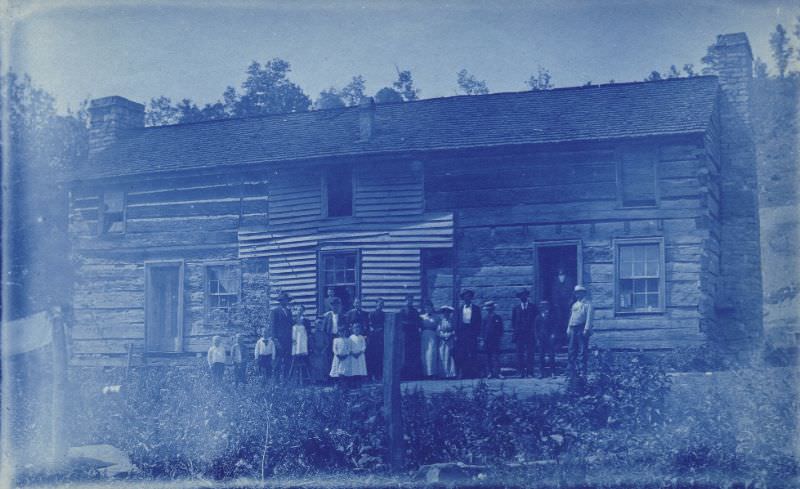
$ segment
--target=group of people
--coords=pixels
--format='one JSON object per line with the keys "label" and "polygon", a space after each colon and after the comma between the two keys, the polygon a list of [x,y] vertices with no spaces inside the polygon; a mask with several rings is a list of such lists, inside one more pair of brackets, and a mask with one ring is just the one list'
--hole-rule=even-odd
{"label": "group of people", "polygon": [[[356,385],[367,379],[378,380],[382,377],[385,320],[384,301],[378,298],[371,313],[363,309],[360,300],[355,299],[350,310],[344,313],[341,299],[332,295],[326,301],[327,310],[320,321],[309,321],[301,304],[290,308],[291,297],[283,291],[278,298],[278,306],[270,311],[268,326],[262,330],[253,352],[257,372],[264,379],[300,383],[323,383],[333,379],[345,385]],[[439,378],[502,378],[500,363],[505,324],[491,299],[477,306],[474,291],[467,289],[460,292],[461,302],[457,308],[447,305],[436,307],[428,300],[422,302],[420,311],[415,308],[413,295],[407,295],[403,306],[397,314],[399,356],[402,360],[401,378],[408,380]],[[552,301],[530,302],[530,292],[526,289],[515,294],[519,301],[512,309],[511,319],[512,341],[517,352],[518,372],[522,377],[534,376],[537,366],[541,377],[555,373],[555,355],[557,347],[566,341],[568,348],[568,372],[572,375],[586,374],[588,361],[589,338],[592,330],[592,307],[585,287],[571,284],[560,277],[561,283],[572,290],[567,298],[551,293]],[[216,335],[208,352],[208,363],[213,380],[221,381],[226,363],[226,351]],[[245,364],[240,335],[235,335],[230,351],[235,384],[245,383]]]}

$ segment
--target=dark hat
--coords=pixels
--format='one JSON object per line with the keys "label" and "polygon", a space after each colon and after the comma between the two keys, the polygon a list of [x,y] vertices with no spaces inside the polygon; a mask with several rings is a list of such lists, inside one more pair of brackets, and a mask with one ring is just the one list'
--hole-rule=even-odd
{"label": "dark hat", "polygon": [[283,300],[287,301],[291,301],[292,300],[290,295],[286,292],[285,291],[281,291],[278,295],[277,300],[279,301],[283,301]]}
{"label": "dark hat", "polygon": [[460,294],[460,298],[465,299],[468,295],[470,299],[474,298],[475,294],[471,289],[464,289]]}
{"label": "dark hat", "polygon": [[440,307],[439,310],[443,312],[446,311],[453,312],[454,310],[454,308],[448,305],[444,305]]}
{"label": "dark hat", "polygon": [[550,302],[546,300],[541,300],[539,303],[540,306],[544,307],[548,307],[550,306]]}
{"label": "dark hat", "polygon": [[483,305],[484,308],[494,308],[496,304],[494,301],[490,300],[488,301],[486,301]]}
{"label": "dark hat", "polygon": [[519,292],[516,295],[517,298],[528,297],[530,296],[530,292],[528,289],[524,289]]}

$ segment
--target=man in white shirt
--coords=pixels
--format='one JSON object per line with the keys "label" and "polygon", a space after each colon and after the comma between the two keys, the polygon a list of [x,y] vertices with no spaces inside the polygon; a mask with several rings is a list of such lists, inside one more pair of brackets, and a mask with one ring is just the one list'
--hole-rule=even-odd
{"label": "man in white shirt", "polygon": [[[576,299],[572,305],[570,317],[567,328],[568,346],[568,369],[571,376],[577,373],[586,374],[588,369],[589,338],[591,334],[593,313],[592,306],[587,297],[587,289],[581,285],[576,285],[574,288]],[[580,358],[580,364],[578,364],[578,358]]]}

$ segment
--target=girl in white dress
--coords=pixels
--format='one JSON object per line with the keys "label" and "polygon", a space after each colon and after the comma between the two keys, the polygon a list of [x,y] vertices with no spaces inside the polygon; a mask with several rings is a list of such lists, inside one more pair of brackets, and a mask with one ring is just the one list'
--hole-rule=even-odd
{"label": "girl in white dress", "polygon": [[289,371],[289,377],[292,381],[296,376],[298,384],[302,386],[306,381],[310,380],[309,363],[308,333],[306,329],[304,314],[305,308],[301,305],[293,307],[294,324],[292,328],[292,338],[291,363]]}
{"label": "girl in white dress", "polygon": [[366,358],[365,354],[367,346],[365,337],[363,335],[363,327],[359,324],[355,324],[353,328],[353,334],[349,337],[350,349],[350,360],[351,364],[350,373],[353,378],[353,385],[359,385],[367,375],[366,362]]}
{"label": "girl in white dress", "polygon": [[330,373],[330,377],[337,379],[348,377],[350,374],[350,342],[348,336],[348,331],[344,328],[339,328],[337,337],[333,341],[332,345],[333,357]]}

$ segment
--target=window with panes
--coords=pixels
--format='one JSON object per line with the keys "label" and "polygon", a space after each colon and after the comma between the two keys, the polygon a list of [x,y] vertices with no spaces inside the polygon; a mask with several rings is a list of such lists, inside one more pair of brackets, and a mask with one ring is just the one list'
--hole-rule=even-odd
{"label": "window with panes", "polygon": [[646,242],[642,243],[618,243],[617,248],[617,312],[658,312],[663,310],[663,268],[662,247],[660,242]]}

